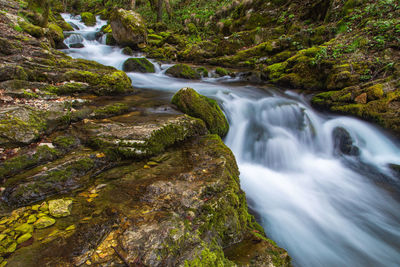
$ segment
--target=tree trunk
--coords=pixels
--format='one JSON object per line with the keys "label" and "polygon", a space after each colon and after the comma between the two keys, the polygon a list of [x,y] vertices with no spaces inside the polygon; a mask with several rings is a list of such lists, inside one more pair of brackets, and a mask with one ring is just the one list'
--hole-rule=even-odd
{"label": "tree trunk", "polygon": [[136,0],[131,0],[131,10],[134,10],[136,6]]}
{"label": "tree trunk", "polygon": [[157,9],[157,22],[162,22],[162,12],[163,4],[164,0],[158,0]]}
{"label": "tree trunk", "polygon": [[171,19],[172,15],[172,11],[169,0],[164,0],[166,11],[168,15],[168,18]]}
{"label": "tree trunk", "polygon": [[47,2],[46,0],[44,4],[43,8],[44,6],[44,11],[43,11],[41,24],[40,26],[44,28],[47,27],[48,23],[49,16],[50,10],[50,5],[49,0],[47,0]]}

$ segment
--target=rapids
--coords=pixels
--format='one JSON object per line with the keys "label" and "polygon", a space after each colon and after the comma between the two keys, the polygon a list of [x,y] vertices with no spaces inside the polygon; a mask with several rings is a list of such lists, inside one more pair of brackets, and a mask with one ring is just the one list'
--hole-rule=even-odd
{"label": "rapids", "polygon": [[[192,87],[200,93],[219,100],[228,119],[231,127],[225,142],[235,154],[241,173],[241,185],[247,195],[250,207],[257,213],[261,224],[266,230],[268,236],[289,252],[295,266],[400,266],[400,191],[399,174],[389,168],[389,164],[400,164],[400,148],[398,142],[376,127],[360,120],[349,117],[321,114],[312,109],[304,96],[274,88],[247,85],[229,77],[215,78],[205,78],[199,81],[188,81],[169,77],[164,74],[169,65],[152,61],[156,68],[156,74],[128,73],[134,87],[148,90],[168,92],[171,96],[182,87]],[[65,41],[66,45],[82,43],[85,47],[62,50],[74,58],[84,58],[121,69],[123,62],[129,57],[121,53],[122,49],[105,45],[104,38],[95,33],[106,23],[98,18],[96,27],[87,27],[81,23],[79,17],[63,14],[64,19],[76,28]],[[333,137],[337,128],[344,129],[349,134],[358,152],[355,156],[339,152]],[[144,56],[137,52],[138,57]]]}

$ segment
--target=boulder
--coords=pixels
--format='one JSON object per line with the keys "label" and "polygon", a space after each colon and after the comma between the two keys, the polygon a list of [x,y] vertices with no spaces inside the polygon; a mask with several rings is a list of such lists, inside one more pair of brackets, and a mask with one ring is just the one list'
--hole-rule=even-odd
{"label": "boulder", "polygon": [[360,154],[359,148],[353,144],[354,142],[348,131],[341,127],[336,127],[338,128],[335,128],[332,134],[334,143],[334,147],[337,153],[340,154],[348,155],[353,156],[359,156]]}
{"label": "boulder", "polygon": [[145,58],[128,58],[123,64],[123,70],[126,72],[133,72],[150,73],[154,73],[155,71],[154,65],[147,59]]}
{"label": "boulder", "polygon": [[58,200],[50,200],[48,204],[49,205],[49,209],[50,215],[56,218],[58,218],[65,217],[70,215],[71,206],[72,204],[72,200],[60,199],[56,199]]}
{"label": "boulder", "polygon": [[81,13],[81,20],[85,25],[90,26],[95,26],[96,24],[96,18],[92,13],[88,12],[85,12]]}
{"label": "boulder", "polygon": [[211,133],[217,134],[222,137],[228,133],[229,129],[229,125],[227,120],[224,114],[216,101],[207,97],[201,95],[197,93],[194,89],[190,88],[183,88],[175,94],[172,99],[172,103],[176,105],[178,109],[187,114],[194,117],[202,119],[206,124]]}
{"label": "boulder", "polygon": [[168,69],[166,72],[167,75],[178,78],[189,79],[199,79],[201,78],[200,74],[195,71],[194,69],[189,66],[185,64],[176,64]]}
{"label": "boulder", "polygon": [[123,46],[136,47],[140,46],[138,45],[147,42],[147,30],[144,21],[141,16],[137,13],[133,11],[129,11],[122,9],[118,9],[113,12],[110,18],[110,23],[112,30],[112,35],[118,44]]}

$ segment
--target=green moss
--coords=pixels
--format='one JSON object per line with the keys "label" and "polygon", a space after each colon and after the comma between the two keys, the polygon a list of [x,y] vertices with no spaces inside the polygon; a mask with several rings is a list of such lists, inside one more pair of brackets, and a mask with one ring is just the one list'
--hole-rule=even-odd
{"label": "green moss", "polygon": [[122,51],[123,54],[125,55],[132,56],[134,54],[133,50],[129,47],[125,47]]}
{"label": "green moss", "polygon": [[56,86],[51,85],[44,88],[43,90],[50,92],[54,94],[61,95],[71,95],[77,93],[85,93],[88,86],[83,83],[79,82],[68,82],[60,85]]}
{"label": "green moss", "polygon": [[148,43],[151,45],[156,46],[160,46],[164,43],[163,40],[164,42],[164,37],[161,36],[156,34],[148,34]]}
{"label": "green moss", "polygon": [[58,43],[63,42],[64,38],[62,27],[61,29],[57,24],[53,23],[49,23],[48,27],[49,29],[49,30],[48,34],[51,39],[54,40],[55,43]]}
{"label": "green moss", "polygon": [[77,140],[75,137],[71,136],[59,136],[55,138],[52,143],[58,148],[64,150],[69,150],[77,145]]}
{"label": "green moss", "polygon": [[128,58],[123,64],[123,70],[127,72],[132,72],[151,73],[155,73],[155,68],[154,66],[148,59],[144,58]]}
{"label": "green moss", "polygon": [[17,156],[6,161],[0,165],[0,178],[5,178],[16,174],[22,171],[36,166],[43,163],[54,160],[60,155],[60,152],[47,146],[40,146],[37,150],[32,156],[28,155],[23,155]]}
{"label": "green moss", "polygon": [[30,23],[23,20],[20,20],[19,22],[19,26],[21,27],[23,31],[29,34],[34,37],[39,38],[43,37],[44,35],[44,31],[41,27],[37,26],[34,25]]}
{"label": "green moss", "polygon": [[166,72],[166,74],[174,77],[186,79],[197,79],[201,78],[199,74],[192,68],[189,66],[185,64],[176,64],[168,69]]}
{"label": "green moss", "polygon": [[228,133],[229,129],[229,125],[225,116],[216,101],[201,95],[197,93],[194,89],[190,88],[183,88],[174,95],[171,101],[174,104],[183,112],[191,116],[202,119],[206,124],[211,133],[221,135],[219,136],[224,136]]}
{"label": "green moss", "polygon": [[367,93],[368,100],[371,101],[375,100],[380,99],[384,96],[383,85],[381,84],[376,84],[372,86],[371,86],[366,89]]}
{"label": "green moss", "polygon": [[287,66],[287,63],[285,62],[281,63],[277,63],[269,66],[265,69],[265,71],[270,79],[272,80],[277,79],[281,77],[285,71]]}
{"label": "green moss", "polygon": [[106,154],[112,158],[142,158],[157,155],[164,151],[168,147],[176,143],[183,141],[187,138],[202,135],[207,133],[207,128],[202,120],[189,117],[190,116],[186,116],[180,120],[168,123],[157,130],[151,132],[146,139],[135,142],[120,140],[118,144],[105,138],[100,138],[96,136],[90,138],[89,142],[91,146],[106,152]]}
{"label": "green moss", "polygon": [[207,69],[208,68],[202,67],[200,67],[196,69],[196,73],[197,72],[203,77],[208,77],[209,73]]}
{"label": "green moss", "polygon": [[124,71],[115,71],[111,73],[98,73],[86,71],[71,70],[65,73],[65,79],[77,81],[90,84],[90,92],[100,95],[120,94],[132,91],[131,81]]}
{"label": "green moss", "polygon": [[107,33],[106,36],[106,45],[113,46],[115,46],[117,43],[112,34],[113,33]]}
{"label": "green moss", "polygon": [[94,110],[95,116],[97,118],[106,118],[106,117],[119,115],[125,113],[129,110],[129,108],[126,104],[118,103],[114,103],[116,104],[111,104],[104,107],[99,108]]}
{"label": "green moss", "polygon": [[84,24],[88,26],[92,26],[96,25],[96,19],[94,15],[92,13],[88,12],[84,12],[82,13],[81,14],[81,19]]}
{"label": "green moss", "polygon": [[184,267],[200,267],[219,266],[236,266],[235,264],[224,257],[224,252],[220,249],[216,249],[212,251],[208,248],[206,248],[201,251],[201,254],[191,261],[185,261]]}
{"label": "green moss", "polygon": [[104,25],[101,29],[102,32],[105,33],[112,33],[112,29],[110,24],[106,24],[108,25]]}
{"label": "green moss", "polygon": [[222,77],[225,76],[229,75],[229,73],[226,69],[219,67],[217,67],[215,71],[215,73]]}

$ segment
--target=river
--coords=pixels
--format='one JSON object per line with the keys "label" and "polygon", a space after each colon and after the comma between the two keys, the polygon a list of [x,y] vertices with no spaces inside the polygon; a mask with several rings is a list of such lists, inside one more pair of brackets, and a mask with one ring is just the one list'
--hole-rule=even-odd
{"label": "river", "polygon": [[[295,266],[400,266],[400,205],[398,196],[400,191],[399,175],[389,168],[389,164],[400,164],[400,147],[397,141],[373,125],[350,117],[321,114],[312,109],[304,96],[295,93],[274,88],[253,86],[229,77],[210,78],[194,81],[171,78],[164,74],[169,65],[150,60],[156,67],[156,74],[127,73],[136,89],[167,93],[171,96],[182,87],[192,87],[200,93],[218,100],[229,120],[230,130],[224,141],[235,154],[241,174],[241,185],[247,195],[250,207],[257,213],[261,224],[266,230],[268,236],[289,252]],[[66,39],[65,44],[84,43],[84,48],[72,48],[63,50],[72,57],[92,60],[120,69],[128,56],[122,54],[122,49],[105,45],[104,37],[96,40],[96,33],[106,22],[98,18],[96,27],[86,27],[78,18],[63,13],[63,18],[77,29]],[[356,153],[343,154],[334,140],[339,128],[350,135],[356,148]],[[144,56],[137,52],[138,57]]]}

